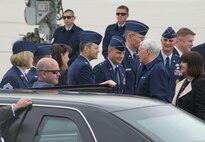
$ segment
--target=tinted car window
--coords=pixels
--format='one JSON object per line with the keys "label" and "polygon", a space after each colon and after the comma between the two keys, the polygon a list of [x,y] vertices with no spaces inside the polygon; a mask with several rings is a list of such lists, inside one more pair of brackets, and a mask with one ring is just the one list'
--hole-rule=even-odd
{"label": "tinted car window", "polygon": [[164,142],[164,141],[168,142],[181,141],[179,142],[196,141],[205,141],[205,134],[204,136],[205,128],[205,124],[201,121],[199,121],[190,115],[183,113],[179,110],[173,107],[167,106],[159,106],[155,107],[151,107],[136,109],[128,110],[114,113],[118,116],[132,125],[137,129],[138,129],[143,132],[156,141],[160,142]]}
{"label": "tinted car window", "polygon": [[82,142],[82,139],[78,129],[75,123],[71,120],[66,118],[48,117],[44,117],[44,118],[39,128],[38,133],[39,133],[37,137],[35,138],[35,142],[66,142]]}

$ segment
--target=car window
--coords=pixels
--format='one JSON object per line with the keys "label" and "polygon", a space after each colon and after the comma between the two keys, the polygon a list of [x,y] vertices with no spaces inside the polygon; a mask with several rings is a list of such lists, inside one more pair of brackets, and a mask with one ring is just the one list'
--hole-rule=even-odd
{"label": "car window", "polygon": [[82,139],[80,133],[76,124],[71,120],[66,118],[62,118],[52,117],[46,116],[45,118],[44,116],[42,123],[41,123],[38,131],[38,135],[35,138],[35,142],[82,142]]}
{"label": "car window", "polygon": [[129,123],[137,129],[141,131],[147,135],[154,140],[160,142],[171,142],[178,141],[182,142],[193,141],[205,141],[205,134],[204,136],[205,128],[205,124],[194,117],[182,111],[171,106],[158,106],[154,107],[141,108],[117,112],[115,113],[116,115],[124,120]]}

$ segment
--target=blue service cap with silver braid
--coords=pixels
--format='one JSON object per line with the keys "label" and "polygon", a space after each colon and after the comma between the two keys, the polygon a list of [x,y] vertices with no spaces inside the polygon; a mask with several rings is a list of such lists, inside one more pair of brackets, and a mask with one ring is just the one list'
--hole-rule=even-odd
{"label": "blue service cap with silver braid", "polygon": [[125,30],[128,30],[139,33],[141,35],[145,36],[147,33],[149,29],[149,27],[145,24],[141,22],[133,20],[127,20],[125,26]]}
{"label": "blue service cap with silver braid", "polygon": [[98,45],[101,43],[102,37],[99,33],[92,31],[83,31],[83,33],[82,31],[80,35],[79,33],[79,36],[80,42],[92,42]]}
{"label": "blue service cap with silver braid", "polygon": [[112,38],[109,44],[109,47],[113,47],[120,51],[124,51],[126,47],[125,43],[121,37],[116,35],[112,36]]}
{"label": "blue service cap with silver braid", "polygon": [[164,32],[162,35],[162,37],[169,39],[171,38],[175,38],[176,37],[176,33],[172,27],[168,27]]}

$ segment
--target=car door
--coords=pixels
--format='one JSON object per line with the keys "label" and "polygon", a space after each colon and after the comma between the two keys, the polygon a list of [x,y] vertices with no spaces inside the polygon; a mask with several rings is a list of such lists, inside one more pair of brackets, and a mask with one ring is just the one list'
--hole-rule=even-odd
{"label": "car door", "polygon": [[28,112],[22,124],[16,137],[16,138],[15,142],[69,142],[93,142],[95,141],[95,137],[86,120],[80,111],[74,108],[73,108],[54,106],[33,105],[32,109]]}

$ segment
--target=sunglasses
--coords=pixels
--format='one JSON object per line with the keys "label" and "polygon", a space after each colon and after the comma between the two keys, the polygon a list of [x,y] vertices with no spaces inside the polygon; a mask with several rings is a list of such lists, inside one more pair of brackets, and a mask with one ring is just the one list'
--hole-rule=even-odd
{"label": "sunglasses", "polygon": [[116,13],[117,16],[121,16],[119,15],[123,16],[127,15],[127,13]]}
{"label": "sunglasses", "polygon": [[58,74],[59,73],[60,75],[60,70],[40,70],[38,71],[50,72],[54,74]]}
{"label": "sunglasses", "polygon": [[68,18],[66,19],[70,19],[75,16],[64,16],[61,18],[65,19]]}

